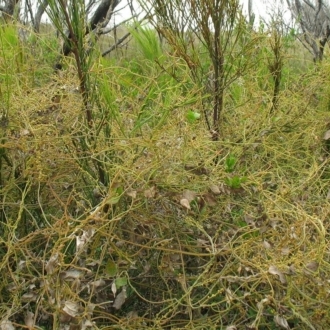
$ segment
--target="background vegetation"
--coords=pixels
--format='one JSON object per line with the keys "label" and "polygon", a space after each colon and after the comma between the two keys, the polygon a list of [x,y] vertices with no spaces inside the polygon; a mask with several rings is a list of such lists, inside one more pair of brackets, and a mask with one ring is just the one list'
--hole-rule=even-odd
{"label": "background vegetation", "polygon": [[[88,36],[80,33],[87,23],[78,16],[84,2],[76,1],[77,7],[56,7],[62,2],[50,1],[49,14],[55,24],[58,12],[67,13],[66,26],[73,31],[70,41],[71,55],[61,58],[63,70],[53,71],[60,55],[59,40],[53,32],[37,34],[28,30],[24,40],[19,32],[27,28],[15,20],[0,26],[0,197],[0,275],[0,329],[315,329],[326,329],[330,327],[329,302],[329,215],[330,63],[325,49],[322,62],[307,61],[304,47],[296,41],[297,30],[285,29],[278,21],[252,28],[237,9],[223,54],[209,52],[212,45],[212,30],[209,42],[202,42],[206,36],[181,34],[173,26],[156,28],[156,20],[147,25],[129,23],[121,34],[131,33],[130,43],[105,57],[100,55],[104,50],[97,46],[90,48]],[[227,61],[214,77],[214,60],[219,54]],[[221,92],[223,105],[216,122],[210,123]],[[214,80],[228,79],[220,89]]]}

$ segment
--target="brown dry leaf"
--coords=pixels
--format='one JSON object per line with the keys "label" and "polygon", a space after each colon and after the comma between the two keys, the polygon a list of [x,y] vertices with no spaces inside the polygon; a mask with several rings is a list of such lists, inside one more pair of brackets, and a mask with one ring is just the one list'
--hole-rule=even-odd
{"label": "brown dry leaf", "polygon": [[214,206],[218,205],[217,201],[213,195],[209,193],[205,193],[202,197],[203,197],[205,204],[209,206]]}
{"label": "brown dry leaf", "polygon": [[229,326],[227,326],[225,330],[237,330],[237,327],[233,325]]}
{"label": "brown dry leaf", "polygon": [[191,209],[189,201],[186,199],[184,198],[180,200],[180,204],[184,207],[189,210]]}
{"label": "brown dry leaf", "polygon": [[254,218],[249,215],[245,214],[244,217],[244,221],[245,221],[247,225],[249,225],[254,228],[256,227],[255,220]]}
{"label": "brown dry leaf", "polygon": [[82,330],[84,330],[91,327],[94,328],[96,328],[94,323],[89,320],[85,320],[82,322],[81,329]]}
{"label": "brown dry leaf", "polygon": [[277,229],[279,221],[277,220],[279,219],[270,219],[269,223],[271,227],[275,230]]}
{"label": "brown dry leaf", "polygon": [[152,187],[144,191],[144,196],[147,198],[154,198],[156,194],[156,190],[155,186],[152,186]]}
{"label": "brown dry leaf", "polygon": [[118,240],[115,244],[116,246],[120,248],[126,245],[126,241],[122,240]]}
{"label": "brown dry leaf", "polygon": [[45,268],[47,272],[48,276],[50,274],[53,274],[58,263],[58,259],[59,255],[58,253],[55,253],[49,260],[46,265]]}
{"label": "brown dry leaf", "polygon": [[[71,316],[66,313],[62,311],[61,312],[59,315],[59,320],[61,324],[62,322],[62,326],[65,326],[65,324],[67,325],[72,320],[72,316]],[[67,330],[67,328],[60,327],[60,329],[58,330]]]}
{"label": "brown dry leaf", "polygon": [[89,284],[89,287],[93,289],[93,291],[97,291],[96,288],[97,290],[100,286],[101,287],[105,286],[106,282],[102,279],[101,279],[94,281]]}
{"label": "brown dry leaf", "polygon": [[222,194],[221,193],[220,189],[218,185],[212,184],[213,185],[209,185],[211,186],[209,187],[212,193],[216,195]]}
{"label": "brown dry leaf", "polygon": [[7,286],[7,290],[10,292],[14,292],[18,289],[18,285],[16,283],[12,282],[13,283],[9,283]]}
{"label": "brown dry leaf", "polygon": [[316,261],[312,261],[308,262],[305,266],[305,273],[311,274],[309,273],[315,273],[317,270],[319,266],[319,263]]}
{"label": "brown dry leaf", "polygon": [[79,236],[76,236],[76,253],[82,252],[84,248],[84,246],[86,242],[84,238]]}
{"label": "brown dry leaf", "polygon": [[185,165],[184,167],[186,171],[188,171],[196,175],[208,175],[209,171],[204,167],[199,165],[200,166],[189,165]]}
{"label": "brown dry leaf", "polygon": [[277,315],[275,315],[274,318],[274,322],[279,326],[284,329],[290,329],[290,327],[288,323],[284,317]]}
{"label": "brown dry leaf", "polygon": [[95,230],[96,229],[90,228],[86,230],[83,230],[83,234],[80,236],[76,236],[76,251],[77,253],[82,252],[86,243],[90,241],[93,236],[95,232]]}
{"label": "brown dry leaf", "polygon": [[234,301],[235,297],[235,294],[229,289],[231,288],[226,288],[225,293],[226,293],[226,297],[225,298],[228,305],[230,306],[232,301]]}
{"label": "brown dry leaf", "polygon": [[126,287],[124,285],[122,289],[122,290],[117,296],[115,299],[114,304],[113,302],[113,307],[118,310],[121,308],[125,301],[127,297],[126,291]]}
{"label": "brown dry leaf", "polygon": [[289,247],[283,247],[281,250],[281,254],[284,255],[289,255],[291,251]]}
{"label": "brown dry leaf", "polygon": [[294,264],[290,265],[286,273],[290,275],[295,275],[296,273],[296,269]]}
{"label": "brown dry leaf", "polygon": [[54,95],[51,99],[52,102],[56,104],[60,103],[61,99],[61,95],[57,94],[58,95]]}
{"label": "brown dry leaf", "polygon": [[100,188],[101,187],[97,187],[93,189],[93,195],[95,198],[99,198],[104,197],[102,192]]}
{"label": "brown dry leaf", "polygon": [[83,277],[83,272],[75,269],[70,269],[72,270],[65,271],[60,274],[61,279],[65,280],[69,280],[79,279]]}
{"label": "brown dry leaf", "polygon": [[207,240],[201,239],[197,239],[197,246],[202,247],[209,246],[210,242]]}
{"label": "brown dry leaf", "polygon": [[18,271],[19,270],[23,270],[25,268],[27,263],[26,260],[20,260],[17,266]]}
{"label": "brown dry leaf", "polygon": [[330,138],[330,130],[327,130],[324,135],[323,138],[325,140],[329,140]]}
{"label": "brown dry leaf", "polygon": [[275,266],[271,265],[269,268],[268,272],[273,275],[277,275],[278,276],[280,281],[282,284],[286,284],[287,282],[284,274]]}
{"label": "brown dry leaf", "polygon": [[182,194],[182,199],[184,199],[188,200],[189,203],[195,199],[197,194],[196,193],[196,192],[188,190],[185,190]]}
{"label": "brown dry leaf", "polygon": [[151,265],[150,263],[146,263],[143,267],[143,272],[138,276],[142,276],[141,275],[149,273],[150,269],[151,269]]}
{"label": "brown dry leaf", "polygon": [[116,284],[114,280],[111,286],[111,290],[114,296],[116,296],[117,290]]}
{"label": "brown dry leaf", "polygon": [[23,302],[33,302],[37,301],[38,295],[36,293],[30,292],[28,293],[26,293],[21,296],[22,303]]}
{"label": "brown dry leaf", "polygon": [[16,329],[13,325],[11,321],[7,320],[3,320],[2,322],[1,320],[0,326],[0,330],[14,330]]}
{"label": "brown dry leaf", "polygon": [[87,306],[87,311],[89,316],[93,316],[92,315],[95,309],[96,305],[91,303],[90,302]]}
{"label": "brown dry leaf", "polygon": [[263,299],[257,303],[257,305],[259,312],[263,310],[266,304],[267,306],[269,303],[269,298],[267,297]]}
{"label": "brown dry leaf", "polygon": [[176,269],[180,268],[182,264],[181,263],[181,255],[179,254],[170,254],[170,259],[174,269]]}
{"label": "brown dry leaf", "polygon": [[20,136],[28,136],[32,135],[30,131],[31,130],[26,129],[22,129],[20,133]]}
{"label": "brown dry leaf", "polygon": [[25,324],[29,329],[33,329],[35,326],[34,317],[34,313],[33,313],[29,311],[27,311],[25,316],[24,319]]}
{"label": "brown dry leaf", "polygon": [[70,183],[66,182],[65,183],[64,182],[62,186],[63,188],[63,189],[67,190],[72,188],[74,186]]}
{"label": "brown dry leaf", "polygon": [[73,317],[75,317],[79,315],[79,303],[77,302],[70,301],[66,301],[63,310],[65,313]]}
{"label": "brown dry leaf", "polygon": [[271,250],[272,246],[269,242],[264,240],[263,243],[264,248],[269,250],[270,248]]}
{"label": "brown dry leaf", "polygon": [[127,196],[132,197],[130,198],[135,199],[137,196],[137,191],[135,190],[131,190],[126,192]]}
{"label": "brown dry leaf", "polygon": [[81,236],[87,240],[85,241],[89,241],[94,235],[95,231],[95,229],[91,227],[85,230],[83,230],[83,235]]}
{"label": "brown dry leaf", "polygon": [[289,228],[291,229],[290,238],[297,240],[299,239],[298,236],[295,231],[297,229],[294,227]]}

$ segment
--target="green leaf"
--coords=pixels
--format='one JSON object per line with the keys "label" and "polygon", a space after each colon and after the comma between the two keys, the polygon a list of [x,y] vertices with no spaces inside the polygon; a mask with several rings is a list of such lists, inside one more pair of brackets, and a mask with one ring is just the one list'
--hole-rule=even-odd
{"label": "green leaf", "polygon": [[108,199],[107,200],[107,204],[112,205],[114,205],[118,203],[121,197],[120,195],[118,196],[113,196]]}
{"label": "green leaf", "polygon": [[111,260],[110,260],[106,263],[105,268],[105,273],[110,276],[113,277],[117,274],[117,265]]}
{"label": "green leaf", "polygon": [[110,205],[114,205],[118,203],[120,200],[123,194],[124,189],[122,188],[124,187],[117,187],[116,189],[112,190],[112,191],[108,199],[107,198],[107,203]]}
{"label": "green leaf", "polygon": [[192,123],[199,119],[200,119],[201,116],[200,113],[192,111],[191,109],[186,115],[187,121],[190,123]]}
{"label": "green leaf", "polygon": [[118,289],[123,286],[127,285],[127,278],[125,277],[118,277],[120,278],[116,278],[115,281],[116,288]]}

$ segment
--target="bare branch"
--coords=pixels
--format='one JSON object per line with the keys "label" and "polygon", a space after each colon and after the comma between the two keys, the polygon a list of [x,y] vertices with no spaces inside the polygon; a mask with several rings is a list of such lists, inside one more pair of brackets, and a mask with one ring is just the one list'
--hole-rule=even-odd
{"label": "bare branch", "polygon": [[315,6],[307,0],[303,0],[305,4],[312,8],[314,10],[315,10]]}
{"label": "bare branch", "polygon": [[32,5],[30,0],[26,0],[25,4],[27,12],[29,13],[33,27],[35,24],[34,16],[33,12]]}
{"label": "bare branch", "polygon": [[304,43],[312,52],[314,56],[314,61],[321,61],[323,57],[324,49],[325,45],[329,39],[330,35],[328,27],[330,24],[330,11],[323,0],[316,0],[315,5],[308,0],[287,0],[288,5],[293,17],[297,19],[300,28],[303,34],[303,38],[304,39],[300,38]]}
{"label": "bare branch", "polygon": [[13,17],[15,11],[15,7],[20,5],[19,4],[20,0],[6,0],[4,6],[3,6],[0,7],[0,11],[2,12],[5,19],[5,20],[9,19]]}
{"label": "bare branch", "polygon": [[112,31],[122,25],[123,25],[128,22],[132,20],[133,19],[137,18],[139,15],[140,14],[134,14],[136,15],[132,16],[125,20],[120,22],[120,23],[106,29],[104,28],[100,28],[102,29],[98,30],[98,34],[102,34],[102,35],[110,33]]}
{"label": "bare branch", "polygon": [[107,55],[113,51],[114,50],[118,48],[131,34],[130,32],[126,34],[122,37],[123,38],[118,39],[116,43],[113,45],[107,50],[102,53],[102,57],[106,56]]}
{"label": "bare branch", "polygon": [[39,6],[38,6],[36,14],[34,19],[33,26],[35,32],[39,33],[40,28],[40,24],[42,16],[44,13],[48,5],[48,1],[46,0],[42,0],[44,1],[40,2],[41,0],[39,2]]}
{"label": "bare branch", "polygon": [[101,25],[101,27],[105,27],[109,22],[112,16],[114,9],[120,2],[120,0],[102,0],[101,4],[96,9],[94,14],[89,23],[89,30],[91,31],[95,29],[98,25]]}
{"label": "bare branch", "polygon": [[[102,53],[102,57],[106,56],[107,55],[114,50],[120,46],[131,34],[132,33],[128,32],[122,38],[118,39],[116,43],[113,45],[107,50]],[[136,26],[140,26],[141,23],[146,19],[148,15],[147,15],[141,19]],[[112,29],[107,32],[109,32],[117,27],[118,27],[118,25],[112,28]]]}

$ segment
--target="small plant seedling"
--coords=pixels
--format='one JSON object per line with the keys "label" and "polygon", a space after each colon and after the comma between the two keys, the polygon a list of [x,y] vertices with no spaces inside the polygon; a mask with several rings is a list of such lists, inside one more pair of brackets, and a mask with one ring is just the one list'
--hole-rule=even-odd
{"label": "small plant seedling", "polygon": [[225,183],[231,188],[236,189],[242,188],[241,187],[244,182],[246,182],[247,178],[246,177],[234,176],[225,179]]}
{"label": "small plant seedling", "polygon": [[189,123],[193,123],[201,117],[200,113],[190,110],[186,115],[186,118]]}
{"label": "small plant seedling", "polygon": [[231,154],[229,154],[225,161],[225,170],[227,173],[231,173],[233,172],[237,162],[237,160],[235,156]]}

